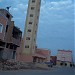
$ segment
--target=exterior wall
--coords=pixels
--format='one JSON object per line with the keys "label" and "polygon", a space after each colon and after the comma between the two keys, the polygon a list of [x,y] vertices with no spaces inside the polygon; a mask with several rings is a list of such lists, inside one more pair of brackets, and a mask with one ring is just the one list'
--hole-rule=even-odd
{"label": "exterior wall", "polygon": [[64,61],[72,62],[72,51],[60,50],[58,50],[57,59],[57,60]]}
{"label": "exterior wall", "polygon": [[70,62],[66,62],[68,67],[69,67],[71,63]]}
{"label": "exterior wall", "polygon": [[8,28],[6,33],[5,31],[5,42],[9,43],[13,43],[12,40],[13,42],[12,35],[12,31],[14,26],[14,22],[12,21],[10,21],[6,24],[8,24]]}
{"label": "exterior wall", "polygon": [[2,55],[3,59],[12,59],[13,54],[13,50],[11,49],[5,48],[3,53],[3,57]]}
{"label": "exterior wall", "polygon": [[0,33],[0,39],[3,40],[4,40],[5,35],[5,31],[7,23],[7,18],[5,16],[0,13],[0,24],[4,25],[3,26],[2,29],[2,33]]}
{"label": "exterior wall", "polygon": [[[33,57],[33,62],[37,63],[41,63],[45,62],[45,58],[38,57]],[[34,59],[36,58],[36,60]]]}
{"label": "exterior wall", "polygon": [[[22,52],[24,54],[30,54],[28,55],[33,54],[35,53],[36,39],[37,30],[39,17],[40,8],[40,4],[41,0],[35,0],[35,2],[32,2],[32,0],[29,0],[28,8],[26,21],[24,35],[23,39]],[[26,37],[30,37],[30,40],[26,40]],[[25,46],[27,46],[28,44],[29,48],[25,48]],[[32,30],[30,31],[32,32],[28,32],[28,29]],[[31,15],[31,16],[30,17],[30,15]],[[30,22],[31,22],[31,23],[30,24]]]}
{"label": "exterior wall", "polygon": [[58,61],[56,63],[57,65],[61,65],[59,64],[62,62]]}
{"label": "exterior wall", "polygon": [[37,49],[36,51],[43,54],[46,58],[45,60],[46,62],[50,62],[50,57],[51,53],[50,50],[42,49]]}
{"label": "exterior wall", "polygon": [[[22,35],[21,35],[19,39],[15,39],[12,35],[13,35],[12,31],[13,33],[13,29],[15,26],[14,25],[14,21],[11,21],[12,16],[8,11],[4,9],[0,9],[0,22],[3,26],[2,34],[1,32],[0,35],[0,59],[15,59],[16,53],[16,49],[19,45],[20,47],[20,43]],[[18,32],[21,32],[20,29],[17,29]],[[7,15],[8,15],[8,16],[7,17]],[[17,28],[17,27],[16,26],[16,28]],[[17,35],[17,37],[18,37],[18,36]]]}
{"label": "exterior wall", "polygon": [[32,55],[24,55],[21,54],[17,55],[16,61],[17,59],[17,61],[26,62],[33,62],[33,58]]}
{"label": "exterior wall", "polygon": [[[67,62],[57,61],[57,65],[62,66],[64,66],[70,67],[71,62]],[[62,65],[61,64],[62,62]],[[67,65],[65,65],[65,64],[66,64]]]}
{"label": "exterior wall", "polygon": [[58,50],[57,59],[57,65],[61,65],[61,62],[64,67],[66,63],[68,67],[69,65],[70,67],[70,65],[72,62],[72,51],[66,50],[68,51],[64,50]]}
{"label": "exterior wall", "polygon": [[25,62],[33,62],[33,58],[32,55],[27,55],[23,54],[21,48],[22,50],[22,45],[21,47],[23,40],[21,40],[20,47],[17,48],[16,57],[17,62],[18,61]]}
{"label": "exterior wall", "polygon": [[19,39],[12,38],[13,40],[13,44],[20,46],[20,44],[21,40]]}

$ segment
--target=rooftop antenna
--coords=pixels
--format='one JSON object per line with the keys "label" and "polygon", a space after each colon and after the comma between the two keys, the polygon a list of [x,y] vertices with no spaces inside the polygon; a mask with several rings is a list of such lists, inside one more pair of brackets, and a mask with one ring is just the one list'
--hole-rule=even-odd
{"label": "rooftop antenna", "polygon": [[9,11],[9,10],[11,6],[5,8],[7,8],[7,11]]}

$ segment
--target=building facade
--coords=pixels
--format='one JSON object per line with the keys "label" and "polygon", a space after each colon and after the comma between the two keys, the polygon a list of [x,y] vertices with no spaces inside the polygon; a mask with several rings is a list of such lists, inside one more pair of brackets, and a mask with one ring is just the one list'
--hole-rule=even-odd
{"label": "building facade", "polygon": [[57,57],[57,65],[59,65],[70,66],[70,65],[72,62],[72,51],[70,50],[58,50]]}
{"label": "building facade", "polygon": [[[17,61],[27,62],[31,62],[34,63],[32,62],[37,63],[50,62],[50,59],[51,51],[47,49],[44,49],[36,48],[36,50],[35,54],[30,55],[32,54],[28,55],[21,54],[21,47],[18,47],[17,50],[17,58],[16,56]],[[21,42],[21,44],[22,44],[22,43]]]}
{"label": "building facade", "polygon": [[25,26],[25,29],[23,38],[22,49],[22,54],[29,55],[35,54],[36,50],[36,39],[38,24],[39,18],[40,8],[41,0],[29,0],[27,14]]}
{"label": "building facade", "polygon": [[37,49],[36,46],[36,42],[37,30],[38,26],[39,16],[40,10],[41,0],[29,0],[27,14],[25,28],[24,35],[22,40],[21,45],[18,49],[17,47],[18,50],[16,59],[19,61],[26,62],[38,62],[36,63],[45,62],[50,62],[50,51],[46,49]]}
{"label": "building facade", "polygon": [[0,59],[15,59],[16,53],[17,46],[18,48],[20,46],[21,36],[22,38],[22,33],[19,28],[18,29],[15,25],[14,27],[14,21],[11,21],[12,17],[13,17],[8,11],[4,9],[0,9]]}

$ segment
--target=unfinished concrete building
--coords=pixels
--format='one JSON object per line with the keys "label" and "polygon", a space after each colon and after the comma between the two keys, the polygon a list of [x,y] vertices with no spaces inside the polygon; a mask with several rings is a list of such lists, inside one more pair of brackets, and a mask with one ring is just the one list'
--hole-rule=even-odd
{"label": "unfinished concrete building", "polygon": [[4,9],[0,9],[0,59],[15,59],[16,55],[16,51],[17,47],[21,46],[20,45],[21,37],[22,37],[22,33],[20,29],[15,26],[14,25],[14,21],[11,21],[13,17],[8,11]]}

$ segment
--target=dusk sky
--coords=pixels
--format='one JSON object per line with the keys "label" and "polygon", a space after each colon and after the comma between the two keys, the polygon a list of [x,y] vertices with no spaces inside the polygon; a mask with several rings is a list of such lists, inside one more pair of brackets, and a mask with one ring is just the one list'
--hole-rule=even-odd
{"label": "dusk sky", "polygon": [[[75,13],[74,10],[75,12],[74,8],[75,4],[74,5],[74,0],[41,0],[41,7],[40,16],[38,28],[37,39],[37,47],[40,48],[45,48],[51,50],[51,52],[54,56],[55,55],[57,54],[57,50],[59,49],[72,50],[74,54],[73,53],[74,59],[75,61],[75,55],[74,57],[75,53],[74,48],[75,48],[74,43],[74,35],[75,37],[74,32],[75,32],[74,27],[75,26],[74,21],[75,20],[74,17]],[[0,8],[5,8],[5,10],[7,6],[11,6],[10,11],[10,12],[13,16],[13,20],[15,21],[15,25],[21,29],[23,33],[24,29],[25,21],[26,17],[28,2],[28,0],[0,0]]]}

